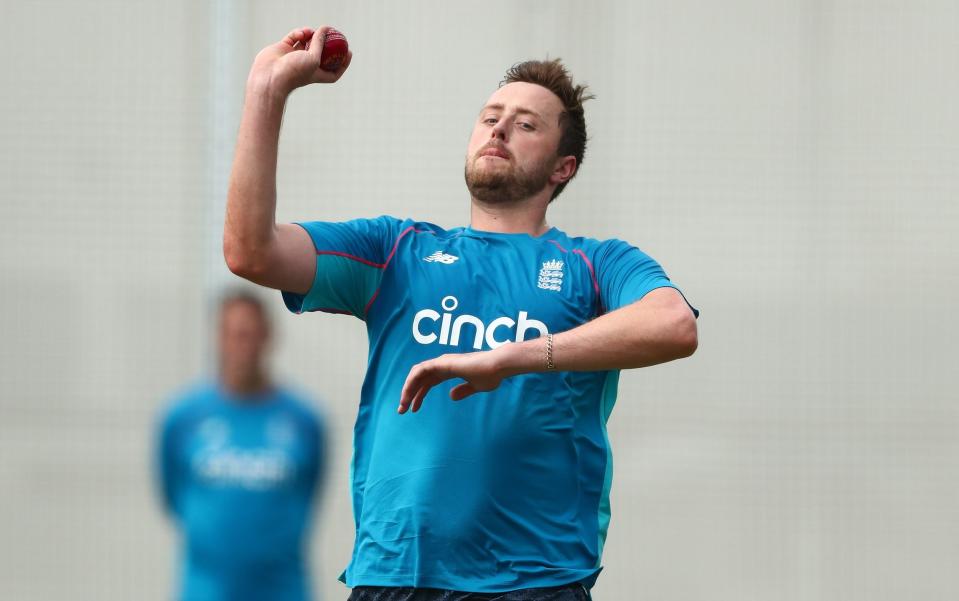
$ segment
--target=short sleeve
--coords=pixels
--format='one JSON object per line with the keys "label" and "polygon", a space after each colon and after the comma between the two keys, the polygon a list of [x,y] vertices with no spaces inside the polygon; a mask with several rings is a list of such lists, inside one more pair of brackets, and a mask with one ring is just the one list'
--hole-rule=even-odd
{"label": "short sleeve", "polygon": [[393,217],[383,216],[372,219],[359,219],[343,222],[310,222],[298,223],[311,237],[317,256],[315,278],[306,296],[284,291],[283,296],[287,308],[295,313],[317,311],[350,314],[364,320],[367,305],[378,288],[393,248],[400,235],[403,222]]}
{"label": "short sleeve", "polygon": [[[646,294],[655,289],[663,287],[670,287],[679,291],[678,287],[672,283],[658,262],[637,248],[620,240],[608,240],[600,246],[596,254],[596,274],[603,304],[607,311],[612,311],[642,299]],[[698,318],[699,311],[690,305],[690,308]]]}

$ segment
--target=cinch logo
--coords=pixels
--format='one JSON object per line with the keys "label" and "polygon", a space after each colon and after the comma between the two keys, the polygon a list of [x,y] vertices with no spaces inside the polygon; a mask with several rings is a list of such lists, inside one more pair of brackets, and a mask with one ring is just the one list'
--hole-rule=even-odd
{"label": "cinch logo", "polygon": [[[446,296],[440,301],[444,314],[431,309],[425,309],[417,312],[414,316],[412,324],[412,333],[416,342],[426,345],[437,342],[442,345],[458,346],[465,326],[472,326],[464,335],[473,335],[472,345],[475,350],[482,349],[484,341],[490,349],[494,349],[508,342],[525,340],[525,334],[531,330],[536,330],[541,337],[549,333],[546,324],[534,319],[529,319],[527,311],[519,311],[516,321],[506,316],[495,318],[488,325],[476,316],[465,314],[454,317],[452,313],[458,307],[458,300],[452,296]],[[508,335],[515,326],[515,337],[511,340]],[[435,333],[439,322],[439,334]]]}
{"label": "cinch logo", "polygon": [[222,449],[214,448],[198,452],[192,459],[193,471],[202,479],[212,484],[224,486],[234,486],[254,490],[262,490],[276,488],[291,478],[293,474],[293,466],[286,454],[281,451],[267,448],[257,449],[242,449],[230,447]]}

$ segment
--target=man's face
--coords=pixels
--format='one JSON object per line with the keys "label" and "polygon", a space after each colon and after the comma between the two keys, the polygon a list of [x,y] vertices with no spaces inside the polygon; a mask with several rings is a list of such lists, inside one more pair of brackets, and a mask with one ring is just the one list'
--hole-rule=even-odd
{"label": "man's face", "polygon": [[559,159],[557,152],[561,134],[559,118],[563,110],[561,100],[543,86],[522,82],[514,82],[499,88],[490,98],[479,114],[469,142],[466,160],[465,175],[467,185],[474,198],[491,203],[512,202],[523,199],[543,190],[555,174]]}
{"label": "man's face", "polygon": [[268,325],[258,309],[248,301],[233,301],[228,303],[221,309],[219,336],[219,346],[221,367],[228,370],[257,371],[262,367],[269,337]]}

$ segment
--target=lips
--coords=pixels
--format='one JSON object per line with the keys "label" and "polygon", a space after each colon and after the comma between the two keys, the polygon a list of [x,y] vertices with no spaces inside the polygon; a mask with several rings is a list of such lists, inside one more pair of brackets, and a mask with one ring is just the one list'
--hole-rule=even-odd
{"label": "lips", "polygon": [[488,147],[480,152],[478,155],[482,157],[485,156],[501,158],[506,160],[510,160],[510,156],[505,150],[498,147]]}

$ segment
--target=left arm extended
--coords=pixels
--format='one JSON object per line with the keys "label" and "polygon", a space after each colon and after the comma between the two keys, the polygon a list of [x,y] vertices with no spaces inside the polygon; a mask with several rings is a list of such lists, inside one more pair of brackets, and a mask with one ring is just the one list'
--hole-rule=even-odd
{"label": "left arm extended", "polygon": [[[557,371],[596,371],[645,367],[689,356],[695,352],[698,342],[696,320],[682,295],[674,288],[664,287],[653,290],[639,300],[570,330],[553,335],[553,362]],[[418,364],[412,368],[403,387],[398,412],[417,411],[431,387],[455,377],[466,381],[451,389],[450,398],[460,400],[475,393],[495,390],[504,378],[526,373],[546,371],[546,345],[544,337],[518,343],[505,344],[494,350],[456,354],[446,354]]]}

